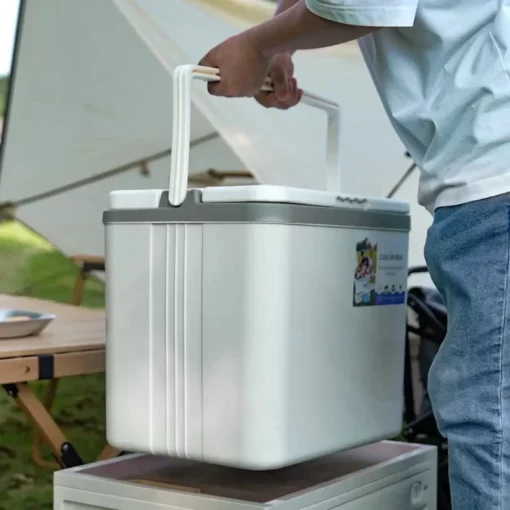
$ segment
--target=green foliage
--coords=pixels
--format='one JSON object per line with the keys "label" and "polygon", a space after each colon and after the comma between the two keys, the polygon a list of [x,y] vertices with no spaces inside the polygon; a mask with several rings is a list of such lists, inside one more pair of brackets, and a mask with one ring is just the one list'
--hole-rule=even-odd
{"label": "green foliage", "polygon": [[7,99],[8,85],[8,81],[9,83],[8,77],[3,76],[5,77],[0,77],[0,117],[3,117],[5,113],[6,103]]}

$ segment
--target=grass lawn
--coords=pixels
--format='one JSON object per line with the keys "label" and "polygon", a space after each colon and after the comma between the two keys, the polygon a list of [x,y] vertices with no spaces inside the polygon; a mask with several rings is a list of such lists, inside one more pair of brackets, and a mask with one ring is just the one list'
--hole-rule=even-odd
{"label": "grass lawn", "polygon": [[0,118],[4,115],[6,103],[7,95],[8,78],[4,76],[0,77]]}
{"label": "grass lawn", "polygon": [[[0,223],[0,293],[18,294],[64,302],[68,302],[77,272],[76,268],[72,263],[43,240],[24,227],[14,222]],[[36,467],[31,458],[31,428],[25,418],[13,404],[9,396],[0,387],[0,510],[52,510],[52,472]],[[63,379],[60,384],[54,409],[54,416],[70,440],[75,445],[85,461],[93,461],[104,445],[104,409],[105,403],[104,376],[95,375]],[[104,307],[104,290],[100,282],[88,281],[83,306]],[[45,391],[46,383],[37,383],[33,385],[39,393]]]}

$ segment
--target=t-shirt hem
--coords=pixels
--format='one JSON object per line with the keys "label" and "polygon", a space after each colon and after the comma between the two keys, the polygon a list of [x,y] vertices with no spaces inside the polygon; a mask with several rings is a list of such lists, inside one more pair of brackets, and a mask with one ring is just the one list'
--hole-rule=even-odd
{"label": "t-shirt hem", "polygon": [[482,181],[472,184],[468,184],[461,187],[446,190],[439,194],[434,204],[424,204],[426,209],[433,213],[437,209],[445,207],[453,207],[463,205],[472,202],[488,199],[510,193],[510,173],[496,179],[492,178],[487,181]]}
{"label": "t-shirt hem", "polygon": [[325,5],[319,0],[306,0],[306,5],[309,11],[318,16],[328,20],[349,25],[373,27],[412,27],[415,21],[416,9],[407,5],[395,6],[364,6],[348,7]]}

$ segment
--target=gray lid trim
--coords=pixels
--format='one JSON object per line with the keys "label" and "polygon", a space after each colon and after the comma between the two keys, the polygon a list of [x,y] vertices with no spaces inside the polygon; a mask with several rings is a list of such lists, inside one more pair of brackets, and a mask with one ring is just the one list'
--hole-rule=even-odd
{"label": "gray lid trim", "polygon": [[168,192],[163,192],[158,208],[144,209],[120,209],[105,211],[102,216],[104,225],[126,223],[235,223],[280,224],[326,226],[404,231],[409,232],[411,223],[409,215],[388,212],[372,211],[366,211],[337,207],[306,206],[297,204],[252,202],[238,203],[202,203],[201,198],[201,192],[197,190],[190,190],[184,202],[178,207],[171,206],[168,201]]}

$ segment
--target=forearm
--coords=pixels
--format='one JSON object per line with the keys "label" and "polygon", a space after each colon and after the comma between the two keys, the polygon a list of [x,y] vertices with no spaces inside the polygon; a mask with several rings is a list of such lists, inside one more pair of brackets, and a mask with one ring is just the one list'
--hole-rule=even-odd
{"label": "forearm", "polygon": [[[293,6],[266,22],[249,29],[249,36],[253,38],[265,56],[270,57],[281,52],[293,52],[299,50],[313,49],[333,46],[357,39],[374,31],[376,27],[363,27],[343,24],[321,18],[309,11],[304,0],[297,0]],[[280,3],[288,3],[284,0]]]}
{"label": "forearm", "polygon": [[[275,16],[277,16],[282,13],[286,11],[298,3],[301,0],[278,0],[278,4],[276,9],[275,12]],[[294,54],[296,50],[289,50],[288,53],[292,55],[293,54]]]}

